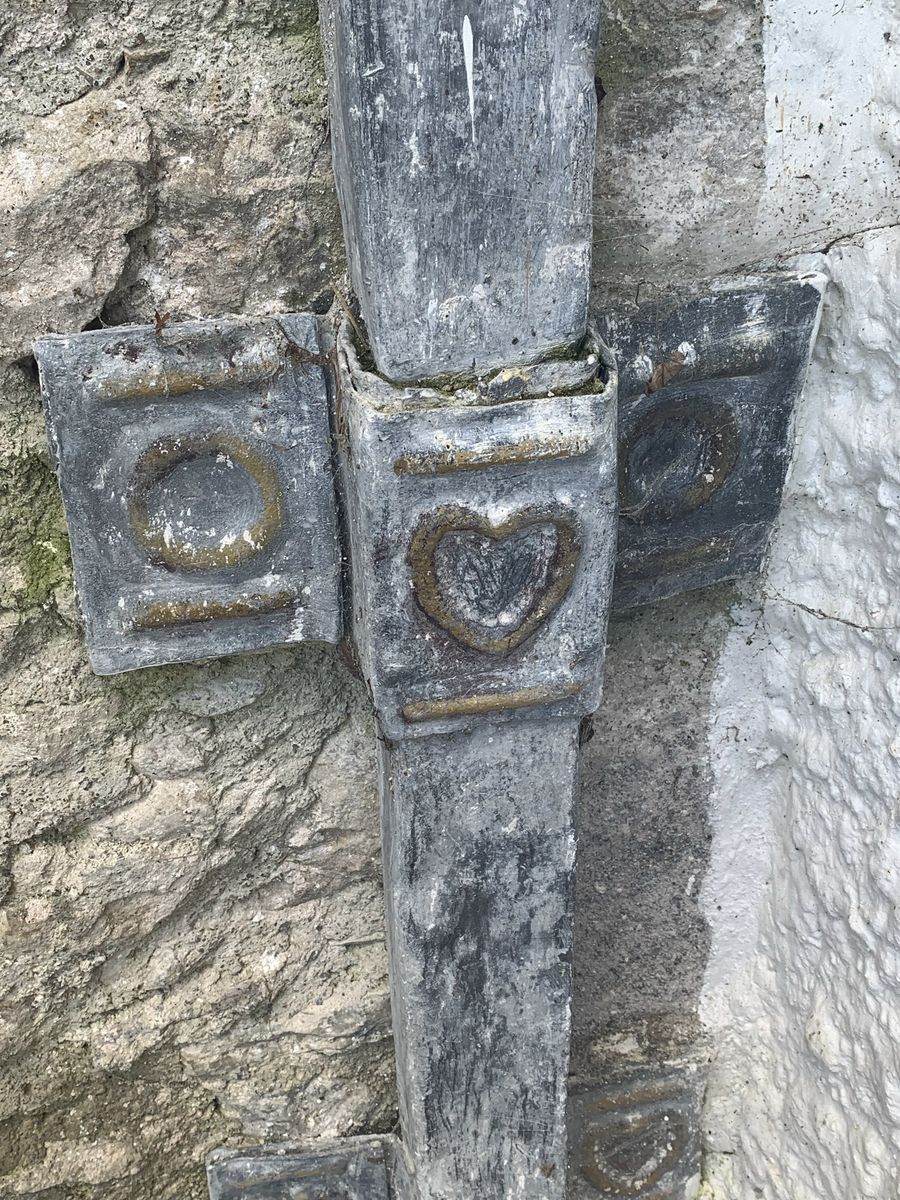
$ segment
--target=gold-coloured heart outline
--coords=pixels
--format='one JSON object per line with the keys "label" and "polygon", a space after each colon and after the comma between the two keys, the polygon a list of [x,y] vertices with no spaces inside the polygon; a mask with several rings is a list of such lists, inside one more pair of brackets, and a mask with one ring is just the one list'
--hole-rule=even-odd
{"label": "gold-coloured heart outline", "polygon": [[[412,573],[414,595],[419,606],[431,619],[465,646],[488,654],[505,655],[522,645],[557,609],[572,585],[581,548],[575,518],[542,508],[522,509],[503,522],[495,523],[485,516],[460,506],[448,505],[434,510],[422,519],[411,540],[408,558]],[[525,618],[514,631],[500,638],[491,638],[479,633],[450,611],[442,596],[434,565],[434,556],[440,541],[449,533],[474,533],[499,543],[520,530],[540,524],[553,524],[557,534],[557,545],[550,571],[550,580]]]}

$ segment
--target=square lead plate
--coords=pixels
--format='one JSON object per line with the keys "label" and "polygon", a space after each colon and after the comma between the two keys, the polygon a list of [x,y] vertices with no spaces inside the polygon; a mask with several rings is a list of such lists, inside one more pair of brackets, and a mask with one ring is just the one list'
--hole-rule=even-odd
{"label": "square lead plate", "polygon": [[608,304],[598,319],[602,334],[616,355],[620,372],[618,457],[620,504],[617,569],[612,607],[621,610],[759,571],[779,509],[792,448],[794,406],[802,388],[818,324],[826,278],[820,274],[783,272],[667,289],[640,304],[622,300]]}
{"label": "square lead plate", "polygon": [[91,665],[100,675],[310,640],[337,642],[341,635],[340,561],[329,426],[329,384],[315,316],[296,313],[275,319],[191,322],[162,329],[126,327],[41,339],[36,346],[51,446],[56,462],[69,529],[78,598],[86,624]]}
{"label": "square lead plate", "polygon": [[389,1187],[392,1163],[396,1156],[392,1138],[373,1136],[353,1138],[301,1148],[286,1146],[259,1146],[244,1150],[221,1149],[213,1151],[206,1160],[210,1200],[388,1200],[395,1196],[400,1200],[398,1187]]}

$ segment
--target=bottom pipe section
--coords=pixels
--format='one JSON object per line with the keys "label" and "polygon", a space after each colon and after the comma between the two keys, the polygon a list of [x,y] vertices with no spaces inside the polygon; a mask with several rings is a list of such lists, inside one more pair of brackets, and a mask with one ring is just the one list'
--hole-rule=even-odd
{"label": "bottom pipe section", "polygon": [[381,769],[385,883],[394,1027],[403,1139],[415,1172],[415,1192],[420,1200],[560,1200],[565,1196],[565,1111],[570,1022],[572,914],[575,848],[573,808],[578,775],[579,726],[576,721],[540,719],[480,724],[472,730],[381,744]]}

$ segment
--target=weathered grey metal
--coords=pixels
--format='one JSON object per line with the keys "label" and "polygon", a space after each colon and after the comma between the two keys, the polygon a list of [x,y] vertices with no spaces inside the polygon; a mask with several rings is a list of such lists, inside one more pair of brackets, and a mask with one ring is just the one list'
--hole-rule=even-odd
{"label": "weathered grey metal", "polygon": [[294,314],[268,320],[197,322],[162,328],[120,328],[43,339],[36,345],[50,438],[66,509],[79,601],[85,620],[92,668],[102,674],[308,640],[339,641],[341,634],[340,566],[329,419],[330,383],[315,316]]}
{"label": "weathered grey metal", "polygon": [[213,1151],[206,1162],[210,1200],[300,1200],[358,1200],[390,1200],[392,1194],[388,1188],[390,1151],[388,1138],[367,1137],[344,1140],[298,1151],[290,1146],[262,1146],[249,1151],[224,1149]]}
{"label": "weathered grey metal", "polygon": [[[342,438],[349,447],[345,469],[351,560],[353,636],[384,733],[391,740],[469,728],[474,717],[516,718],[528,711],[578,720],[599,702],[616,519],[615,424],[616,370],[607,349],[593,338],[583,356],[595,378],[576,394],[475,404],[467,393],[417,392],[414,405],[400,388],[394,405],[384,401],[381,381],[362,368],[345,325],[338,342]],[[527,384],[527,368],[515,374]]]}
{"label": "weathered grey metal", "polygon": [[619,553],[613,606],[622,609],[759,571],[778,510],[791,451],[793,406],[801,391],[818,323],[825,280],[821,275],[781,272],[665,291],[638,304],[623,300],[606,306],[598,321],[620,364],[621,382],[619,450],[620,502]]}
{"label": "weathered grey metal", "polygon": [[[381,726],[384,867],[402,1130],[420,1200],[548,1200],[565,1195],[565,1103],[568,1054],[575,795],[580,721],[599,701],[614,556],[615,500],[616,370],[606,348],[592,337],[583,358],[594,378],[574,394],[525,399],[529,370],[521,369],[515,398],[488,404],[466,389],[450,393],[398,389],[393,401],[361,365],[346,325],[337,346],[351,571],[352,629]],[[560,378],[569,378],[572,368],[560,363]]]}
{"label": "weathered grey metal", "polygon": [[324,36],[331,83],[331,122],[335,169],[353,280],[379,369],[394,380],[411,380],[532,363],[551,352],[577,345],[587,328],[596,119],[595,70],[599,0],[558,0],[516,4],[506,0],[322,0]]}
{"label": "weathered grey metal", "polygon": [[[117,329],[42,340],[37,347],[49,423],[69,519],[78,587],[95,670],[105,673],[304,639],[339,640],[338,561],[327,416],[328,378],[313,316],[293,316],[274,322],[200,322],[163,329]],[[598,317],[622,364],[619,458],[622,509],[614,607],[619,610],[758,570],[779,505],[789,455],[793,411],[816,330],[823,282],[819,276],[780,273],[718,283],[714,289],[683,288],[637,305],[620,301]],[[293,481],[286,512],[272,504],[248,530],[251,540],[266,539],[273,566],[242,537],[226,548],[219,567],[204,561],[203,544],[169,545],[149,528],[139,492],[175,467],[191,487],[202,486],[203,465],[214,468],[220,454],[236,465],[218,474],[243,481],[243,490],[215,489],[214,506],[231,524],[254,509],[254,494],[278,491],[272,472],[286,472]],[[487,374],[451,392],[458,411],[584,387],[595,368],[589,343],[580,358]],[[352,344],[346,343],[347,370],[366,392],[370,407],[385,414],[445,409],[449,393],[421,386],[398,388],[362,368]],[[451,449],[429,446],[398,458],[398,471],[410,478],[476,469],[486,465],[475,426]],[[534,455],[578,454],[580,435],[574,427],[565,437],[535,438]],[[100,467],[121,491],[111,494],[95,486]],[[156,462],[136,460],[155,442]],[[297,472],[305,477],[301,504]]]}
{"label": "weathered grey metal", "polygon": [[382,749],[386,902],[392,977],[392,1005],[403,1137],[415,1167],[419,1200],[552,1200],[565,1195],[566,1160],[565,1113],[570,1020],[572,895],[575,843],[572,805],[578,778],[579,722],[542,717],[503,723],[481,721],[458,733],[405,740]]}
{"label": "weathered grey metal", "polygon": [[[293,316],[274,322],[200,322],[163,329],[117,329],[42,340],[37,347],[47,412],[69,519],[77,581],[95,670],[105,673],[304,639],[339,639],[338,563],[327,419],[328,378],[313,316]],[[614,606],[618,610],[758,570],[778,508],[790,450],[791,418],[817,325],[823,281],[819,276],[781,273],[721,282],[712,289],[683,288],[637,305],[619,300],[598,317],[622,364],[619,452],[622,509]],[[204,562],[210,544],[166,545],[165,525],[153,532],[140,493],[182,474],[181,486],[199,487],[221,455],[235,465],[218,473],[243,483],[235,492],[216,486],[210,516],[235,524],[244,508],[250,542],[237,538],[216,563]],[[582,388],[595,368],[589,343],[581,358],[486,374],[451,393],[459,410]],[[396,413],[444,408],[449,394],[421,386],[398,388],[362,368],[351,344],[345,350],[351,380],[361,380],[372,408]],[[484,458],[475,433],[450,451],[429,446],[398,460],[400,473],[411,476],[480,469]],[[278,471],[293,478],[288,510],[258,497],[279,492]],[[566,448],[553,436],[533,448],[551,460]],[[95,486],[99,466],[122,490],[113,495]],[[265,539],[274,566],[251,544]],[[139,450],[156,442],[156,452],[138,464]],[[302,505],[296,490],[298,472],[305,475]],[[577,454],[580,434],[569,435],[569,451]],[[290,455],[301,446],[308,457]]]}
{"label": "weathered grey metal", "polygon": [[254,1146],[244,1149],[222,1149],[211,1152],[207,1159],[207,1172],[210,1200],[417,1200],[411,1164],[403,1143],[393,1134],[379,1136],[359,1136],[302,1147],[287,1145]]}

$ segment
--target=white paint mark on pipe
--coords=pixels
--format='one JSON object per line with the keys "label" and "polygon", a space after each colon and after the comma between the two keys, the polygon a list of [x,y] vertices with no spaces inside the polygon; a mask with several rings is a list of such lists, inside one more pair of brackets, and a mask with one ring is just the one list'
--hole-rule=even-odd
{"label": "white paint mark on pipe", "polygon": [[472,139],[473,146],[477,144],[475,122],[475,96],[474,73],[474,41],[473,30],[470,18],[468,14],[464,16],[462,28],[462,36],[464,59],[467,77]]}

